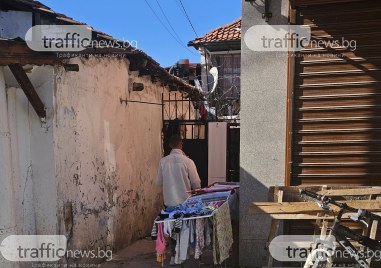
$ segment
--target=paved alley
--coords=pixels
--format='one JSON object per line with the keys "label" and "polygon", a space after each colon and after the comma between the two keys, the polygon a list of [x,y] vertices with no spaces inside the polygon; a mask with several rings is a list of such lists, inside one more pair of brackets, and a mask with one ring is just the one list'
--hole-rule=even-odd
{"label": "paved alley", "polygon": [[[101,268],[132,268],[161,267],[161,263],[156,262],[155,253],[155,244],[150,237],[146,238],[138,241],[129,247],[118,252],[113,255],[113,260],[109,262],[103,262]],[[211,251],[206,251],[206,255],[198,266],[198,262],[192,257],[182,266],[186,268],[194,267],[219,267],[217,266],[213,266],[213,259]],[[172,266],[169,265],[169,256],[164,264],[164,267],[180,267],[180,265]]]}

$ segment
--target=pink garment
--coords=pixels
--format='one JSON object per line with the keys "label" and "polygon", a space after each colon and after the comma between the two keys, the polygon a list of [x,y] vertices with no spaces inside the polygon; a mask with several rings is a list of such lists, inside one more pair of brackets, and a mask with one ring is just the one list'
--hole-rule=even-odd
{"label": "pink garment", "polygon": [[157,232],[156,247],[156,251],[157,255],[160,255],[165,254],[166,250],[166,240],[164,236],[163,225],[163,223],[159,223],[157,227]]}

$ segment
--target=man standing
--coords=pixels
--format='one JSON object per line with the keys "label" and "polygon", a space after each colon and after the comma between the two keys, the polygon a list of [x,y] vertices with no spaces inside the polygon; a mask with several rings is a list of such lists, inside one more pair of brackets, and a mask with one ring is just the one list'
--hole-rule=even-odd
{"label": "man standing", "polygon": [[189,195],[188,191],[192,189],[197,189],[201,187],[201,182],[194,162],[183,153],[182,148],[183,143],[180,135],[173,135],[170,139],[169,144],[172,150],[169,155],[161,159],[156,183],[163,188],[164,205],[168,207],[176,206],[183,203],[187,199]]}

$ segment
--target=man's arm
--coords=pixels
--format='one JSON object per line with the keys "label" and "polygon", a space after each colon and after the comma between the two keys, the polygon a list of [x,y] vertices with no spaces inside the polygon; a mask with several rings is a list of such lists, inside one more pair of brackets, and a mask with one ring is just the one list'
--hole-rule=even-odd
{"label": "man's arm", "polygon": [[201,188],[201,181],[198,174],[197,169],[194,163],[190,158],[189,161],[189,177],[191,185],[191,186],[193,190]]}
{"label": "man's arm", "polygon": [[158,173],[156,179],[156,185],[158,186],[162,186],[163,184],[163,175],[162,173],[161,160],[159,164]]}

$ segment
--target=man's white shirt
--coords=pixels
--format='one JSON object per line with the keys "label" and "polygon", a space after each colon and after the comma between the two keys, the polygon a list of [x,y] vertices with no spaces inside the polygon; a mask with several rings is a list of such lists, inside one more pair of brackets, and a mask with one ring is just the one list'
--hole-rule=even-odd
{"label": "man's white shirt", "polygon": [[185,155],[183,151],[179,149],[173,149],[169,155],[161,159],[157,176],[156,182],[158,186],[163,186],[163,190],[164,202],[165,206],[176,206],[183,203],[187,199],[189,195],[188,191],[192,189],[197,189],[201,187],[201,182],[198,174],[197,169],[193,161]]}

